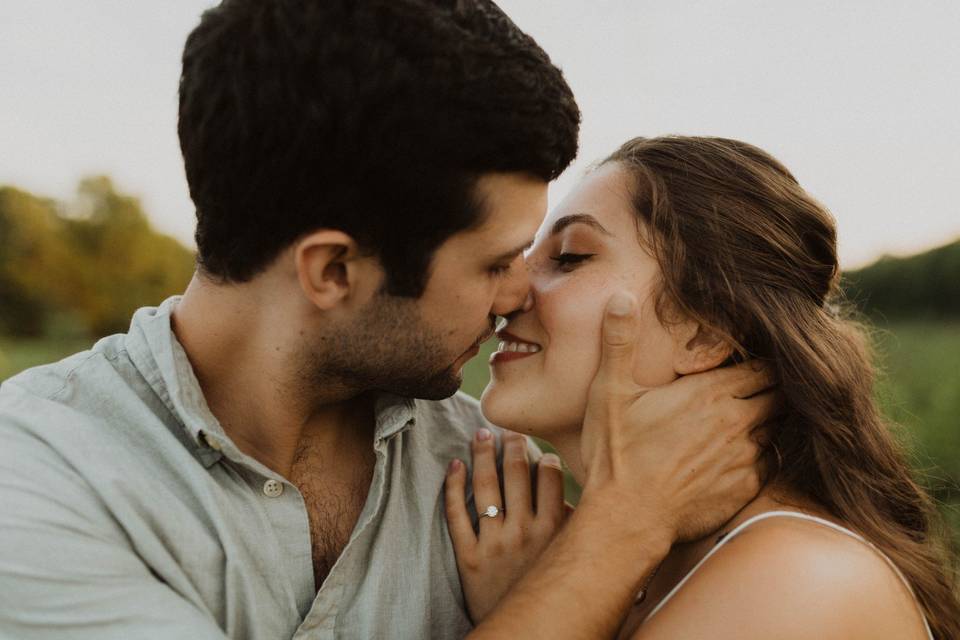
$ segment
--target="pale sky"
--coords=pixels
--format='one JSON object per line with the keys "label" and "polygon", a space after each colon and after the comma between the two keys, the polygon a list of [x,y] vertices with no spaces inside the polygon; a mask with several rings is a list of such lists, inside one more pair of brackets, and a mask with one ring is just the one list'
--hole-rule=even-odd
{"label": "pale sky", "polygon": [[[671,0],[501,0],[502,8],[542,45],[566,74],[584,114],[578,162],[550,188],[553,205],[570,189],[587,166],[631,137],[670,133],[716,135],[743,139],[771,151],[792,170],[804,186],[830,208],[839,221],[842,264],[857,267],[884,253],[909,253],[960,238],[960,207],[957,203],[960,169],[960,3],[956,0]],[[193,208],[188,198],[176,134],[176,89],[183,41],[210,0],[0,1],[0,182],[58,198],[69,198],[81,176],[104,173],[113,177],[120,189],[140,197],[155,226],[192,246]]]}

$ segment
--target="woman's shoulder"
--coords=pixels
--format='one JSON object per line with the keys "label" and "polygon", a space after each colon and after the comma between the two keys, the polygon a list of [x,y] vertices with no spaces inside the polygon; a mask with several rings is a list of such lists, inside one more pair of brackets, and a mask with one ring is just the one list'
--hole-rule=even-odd
{"label": "woman's shoulder", "polygon": [[[715,638],[769,638],[925,638],[921,618],[910,591],[887,560],[872,546],[838,528],[843,525],[801,516],[762,514],[731,534],[664,607],[641,628],[637,638],[698,637],[700,632]],[[690,625],[703,626],[699,631]]]}

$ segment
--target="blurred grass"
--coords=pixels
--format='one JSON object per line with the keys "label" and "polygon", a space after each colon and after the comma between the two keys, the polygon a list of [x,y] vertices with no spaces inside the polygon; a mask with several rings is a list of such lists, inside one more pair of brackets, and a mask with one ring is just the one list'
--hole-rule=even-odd
{"label": "blurred grass", "polygon": [[882,373],[878,380],[877,393],[884,412],[901,429],[901,435],[912,452],[912,461],[918,477],[930,490],[936,500],[952,533],[955,548],[960,549],[960,322],[931,322],[911,321],[892,324],[879,329],[876,338],[877,354]]}
{"label": "blurred grass", "polygon": [[88,338],[67,337],[63,338],[10,338],[0,337],[0,382],[5,379],[27,368],[41,364],[54,362],[74,353],[88,349],[92,346],[95,341]]}

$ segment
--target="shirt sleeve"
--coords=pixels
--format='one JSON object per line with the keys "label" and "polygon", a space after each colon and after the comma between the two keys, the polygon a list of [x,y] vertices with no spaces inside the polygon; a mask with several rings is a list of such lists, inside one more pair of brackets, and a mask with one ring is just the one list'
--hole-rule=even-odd
{"label": "shirt sleeve", "polygon": [[136,553],[128,537],[84,478],[36,434],[28,433],[0,416],[0,638],[34,639],[113,640],[188,638],[198,640],[223,640],[228,638],[210,615],[190,603],[157,578]]}

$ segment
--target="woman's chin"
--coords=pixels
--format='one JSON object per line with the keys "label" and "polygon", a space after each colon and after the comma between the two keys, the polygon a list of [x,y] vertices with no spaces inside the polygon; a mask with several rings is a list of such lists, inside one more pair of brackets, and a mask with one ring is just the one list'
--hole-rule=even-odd
{"label": "woman's chin", "polygon": [[493,389],[493,385],[488,383],[481,395],[480,400],[481,411],[484,417],[493,424],[506,428],[510,428],[501,422],[506,418],[509,419],[509,411],[505,417],[500,403],[497,400],[497,392]]}
{"label": "woman's chin", "polygon": [[[566,420],[555,410],[559,408],[555,403],[532,400],[528,389],[526,393],[511,389],[506,389],[503,384],[489,383],[481,397],[481,410],[485,418],[494,424],[502,428],[547,440],[562,434],[578,431],[583,413],[578,414],[579,418],[574,420]],[[574,428],[566,428],[561,425],[574,424]]]}
{"label": "woman's chin", "polygon": [[505,393],[501,386],[491,382],[484,390],[480,398],[481,410],[485,418],[497,426],[514,431],[529,433],[529,426],[524,424],[527,420],[527,412],[518,398],[512,398],[512,394]]}

